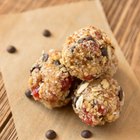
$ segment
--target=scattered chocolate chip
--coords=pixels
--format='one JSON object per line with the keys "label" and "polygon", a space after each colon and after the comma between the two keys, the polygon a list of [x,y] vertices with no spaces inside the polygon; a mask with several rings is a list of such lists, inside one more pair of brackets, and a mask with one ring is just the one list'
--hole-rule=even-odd
{"label": "scattered chocolate chip", "polygon": [[104,47],[102,48],[101,49],[102,56],[108,56],[107,48]]}
{"label": "scattered chocolate chip", "polygon": [[75,46],[74,46],[70,48],[70,50],[73,54],[75,48],[77,47]]}
{"label": "scattered chocolate chip", "polygon": [[11,45],[7,47],[7,52],[11,53],[15,53],[17,51],[15,47]]}
{"label": "scattered chocolate chip", "polygon": [[33,66],[30,71],[31,72],[35,69],[41,70],[39,69],[41,68],[38,63],[37,65]]}
{"label": "scattered chocolate chip", "polygon": [[59,60],[55,60],[54,63],[56,65],[60,65],[61,64]]}
{"label": "scattered chocolate chip", "polygon": [[27,89],[25,92],[26,97],[31,98],[32,98],[31,91],[32,90]]}
{"label": "scattered chocolate chip", "polygon": [[56,132],[53,130],[48,130],[45,135],[47,137],[45,138],[51,139],[55,139],[57,136]]}
{"label": "scattered chocolate chip", "polygon": [[50,37],[51,36],[51,32],[47,29],[46,29],[43,31],[43,35],[46,37]]}
{"label": "scattered chocolate chip", "polygon": [[81,133],[81,136],[84,138],[90,138],[92,135],[91,131],[87,130],[83,130]]}
{"label": "scattered chocolate chip", "polygon": [[119,100],[122,101],[123,97],[123,91],[121,87],[118,93]]}
{"label": "scattered chocolate chip", "polygon": [[46,62],[48,60],[49,56],[48,54],[44,53],[42,59],[42,61]]}
{"label": "scattered chocolate chip", "polygon": [[88,60],[93,60],[93,58],[88,56],[85,58]]}

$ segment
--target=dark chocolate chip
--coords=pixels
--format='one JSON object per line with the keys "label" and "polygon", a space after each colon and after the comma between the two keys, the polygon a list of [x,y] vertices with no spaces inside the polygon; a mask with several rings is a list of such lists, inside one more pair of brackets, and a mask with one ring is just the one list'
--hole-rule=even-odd
{"label": "dark chocolate chip", "polygon": [[87,37],[79,39],[78,42],[79,43],[83,43],[83,41],[85,41],[86,39],[86,41],[90,40],[94,41],[93,37],[91,36],[87,36]]}
{"label": "dark chocolate chip", "polygon": [[46,29],[43,31],[43,35],[46,37],[50,37],[51,36],[51,32],[47,29]]}
{"label": "dark chocolate chip", "polygon": [[42,61],[46,62],[48,60],[49,56],[48,54],[44,53],[42,59]]}
{"label": "dark chocolate chip", "polygon": [[60,65],[61,64],[59,60],[55,60],[54,63],[56,65]]}
{"label": "dark chocolate chip", "polygon": [[45,138],[51,139],[55,139],[57,136],[56,132],[53,130],[48,130],[45,135],[47,137]]}
{"label": "dark chocolate chip", "polygon": [[85,58],[88,60],[93,60],[93,58],[88,56]]}
{"label": "dark chocolate chip", "polygon": [[70,50],[73,54],[75,48],[77,47],[75,46],[74,46],[70,48]]}
{"label": "dark chocolate chip", "polygon": [[30,89],[27,89],[25,92],[26,97],[31,98],[32,98],[31,91]]}
{"label": "dark chocolate chip", "polygon": [[82,44],[85,39],[86,38],[84,38],[82,38],[78,40],[79,45],[81,42]]}
{"label": "dark chocolate chip", "polygon": [[86,40],[93,40],[94,41],[93,37],[92,36],[88,36],[87,35]]}
{"label": "dark chocolate chip", "polygon": [[7,52],[11,53],[15,53],[17,51],[15,47],[11,45],[12,46],[8,46],[7,48]]}
{"label": "dark chocolate chip", "polygon": [[123,97],[123,91],[121,87],[118,93],[119,100],[122,101]]}
{"label": "dark chocolate chip", "polygon": [[91,131],[87,130],[83,130],[81,133],[81,136],[84,138],[90,138],[92,135]]}
{"label": "dark chocolate chip", "polygon": [[33,66],[30,71],[31,72],[35,69],[41,70],[39,69],[41,68],[38,63],[37,65]]}
{"label": "dark chocolate chip", "polygon": [[107,48],[104,47],[102,48],[101,49],[102,56],[108,56]]}
{"label": "dark chocolate chip", "polygon": [[93,100],[92,104],[93,108],[95,105],[98,105],[98,101],[97,100]]}

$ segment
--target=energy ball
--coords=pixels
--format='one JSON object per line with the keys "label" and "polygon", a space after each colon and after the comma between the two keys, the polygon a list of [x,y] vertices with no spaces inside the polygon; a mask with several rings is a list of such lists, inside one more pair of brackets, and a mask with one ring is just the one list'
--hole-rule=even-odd
{"label": "energy ball", "polygon": [[72,105],[75,112],[84,123],[91,126],[103,125],[107,122],[112,122],[118,119],[120,115],[120,112],[124,102],[124,93],[122,89],[118,84],[116,80],[113,79],[108,77],[109,78],[101,78],[96,80],[89,83],[88,82],[84,82],[81,84],[79,86],[76,90],[74,94],[75,96],[73,99],[73,103]]}
{"label": "energy ball", "polygon": [[71,98],[69,94],[70,94],[70,86],[71,88],[73,78],[72,78],[67,70],[64,65],[61,64],[59,60],[61,59],[61,53],[60,51],[50,50],[48,54],[44,53],[42,55],[39,60],[35,63],[31,69],[31,71],[29,81],[29,86],[32,93],[31,93],[34,99],[41,102],[42,103],[48,108],[52,108],[64,106],[69,102]]}
{"label": "energy ball", "polygon": [[92,26],[88,26],[90,27],[83,28],[74,33],[67,38],[64,44],[62,52],[62,57],[61,61],[67,68],[72,76],[74,76],[82,80],[86,81],[97,78],[104,74],[111,75],[111,76],[115,73],[117,69],[118,61],[115,54],[115,48],[106,34],[100,30]]}

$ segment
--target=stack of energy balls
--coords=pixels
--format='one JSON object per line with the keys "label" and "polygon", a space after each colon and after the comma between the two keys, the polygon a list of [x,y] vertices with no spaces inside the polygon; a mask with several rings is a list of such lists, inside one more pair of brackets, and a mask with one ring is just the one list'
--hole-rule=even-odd
{"label": "stack of energy balls", "polygon": [[118,65],[118,61],[115,54],[115,48],[106,34],[100,30],[92,26],[88,26],[90,27],[83,28],[74,33],[67,38],[64,44],[62,51],[51,50],[47,53],[42,52],[42,55],[33,66],[30,72],[29,85],[31,92],[31,94],[36,101],[43,103],[46,107],[51,109],[57,107],[61,107],[67,105],[72,99],[72,104],[74,111],[84,123],[91,126],[102,125],[106,122],[112,122],[119,118],[121,109],[123,105],[124,99],[124,93],[122,89],[116,80],[111,77],[116,73]]}

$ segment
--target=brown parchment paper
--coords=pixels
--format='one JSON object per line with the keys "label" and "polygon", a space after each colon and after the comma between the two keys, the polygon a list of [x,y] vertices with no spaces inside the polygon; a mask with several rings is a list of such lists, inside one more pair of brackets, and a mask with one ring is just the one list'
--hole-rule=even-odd
{"label": "brown parchment paper", "polygon": [[[57,140],[81,140],[80,132],[84,129],[90,129],[93,133],[93,140],[139,140],[140,138],[140,89],[137,81],[133,73],[125,59],[116,42],[109,27],[102,8],[100,2],[97,0],[92,1],[83,1],[78,3],[74,3],[42,9],[37,10],[15,15],[1,16],[0,19],[0,65],[9,100],[13,115],[19,139],[22,140],[45,140],[45,132],[49,129],[54,129],[58,135]],[[114,123],[105,125],[106,126],[92,128],[83,124],[77,116],[73,112],[71,106],[66,107],[59,109],[49,110],[39,104],[29,100],[25,97],[24,92],[27,87],[27,82],[29,75],[29,70],[31,66],[41,54],[42,50],[48,51],[50,48],[61,49],[64,41],[67,35],[80,28],[91,24],[104,30],[111,38],[116,47],[116,52],[119,59],[119,69],[115,77],[123,87],[126,96],[125,103],[120,119]],[[15,54],[8,54],[6,51],[6,47],[9,45],[15,45],[19,51]],[[42,35],[42,31],[47,28],[51,30],[52,34],[52,37],[46,38]]]}

